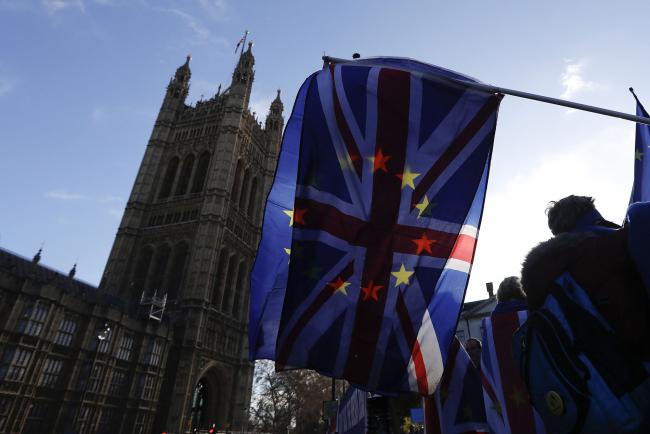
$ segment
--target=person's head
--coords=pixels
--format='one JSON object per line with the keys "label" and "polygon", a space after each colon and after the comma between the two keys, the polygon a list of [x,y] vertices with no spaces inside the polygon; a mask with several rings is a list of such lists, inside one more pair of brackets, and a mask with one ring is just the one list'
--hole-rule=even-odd
{"label": "person's head", "polygon": [[500,303],[516,300],[526,301],[526,295],[522,288],[521,282],[519,278],[515,276],[511,276],[504,279],[499,285],[496,296],[497,298],[497,302]]}
{"label": "person's head", "polygon": [[468,338],[465,343],[465,349],[470,357],[471,360],[475,367],[479,367],[480,365],[481,354],[482,346],[481,341],[475,338]]}
{"label": "person's head", "polygon": [[619,226],[604,219],[595,207],[593,198],[588,196],[581,196],[571,195],[557,201],[550,202],[546,210],[549,228],[554,235],[567,232],[571,232],[580,226],[600,226],[610,228],[618,228]]}
{"label": "person's head", "polygon": [[579,218],[596,210],[593,197],[570,195],[557,201],[551,201],[546,210],[549,228],[554,236],[560,233],[569,232],[574,229]]}

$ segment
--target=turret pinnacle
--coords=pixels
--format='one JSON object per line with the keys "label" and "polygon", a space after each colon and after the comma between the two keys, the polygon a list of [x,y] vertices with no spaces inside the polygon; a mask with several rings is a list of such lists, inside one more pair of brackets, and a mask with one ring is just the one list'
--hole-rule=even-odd
{"label": "turret pinnacle", "polygon": [[191,76],[191,71],[189,65],[191,59],[191,55],[189,53],[186,57],[186,59],[185,63],[178,68],[177,69],[175,75],[175,79],[179,81],[188,81]]}

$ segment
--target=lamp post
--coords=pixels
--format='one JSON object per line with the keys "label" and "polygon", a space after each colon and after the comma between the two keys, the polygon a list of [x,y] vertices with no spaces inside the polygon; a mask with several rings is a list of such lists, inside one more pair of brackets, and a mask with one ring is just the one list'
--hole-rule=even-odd
{"label": "lamp post", "polygon": [[[79,408],[75,416],[73,427],[75,429],[78,422],[80,413],[83,411],[83,404],[88,391],[88,386],[94,370],[96,363],[99,350],[101,343],[109,338],[111,329],[108,323],[106,321],[102,328],[97,331],[96,337],[97,341],[97,345],[94,352],[91,367],[85,384],[83,390],[79,405]],[[80,434],[83,434],[83,431],[86,431],[84,426],[84,430],[80,430]]]}

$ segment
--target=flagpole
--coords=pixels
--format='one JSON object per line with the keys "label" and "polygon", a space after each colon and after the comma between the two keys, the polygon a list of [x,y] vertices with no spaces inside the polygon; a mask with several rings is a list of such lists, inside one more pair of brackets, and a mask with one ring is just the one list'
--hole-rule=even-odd
{"label": "flagpole", "polygon": [[[575,109],[623,119],[643,124],[650,125],[650,118],[643,117],[598,107],[546,96],[485,84],[466,81],[449,77],[441,77],[437,76],[432,78],[439,80],[448,81],[462,86],[469,87],[492,93],[499,93],[538,101],[571,108]],[[322,58],[325,63],[337,64],[354,62],[359,64],[363,64],[364,60],[357,61],[331,57],[329,56],[323,56]],[[371,62],[371,59],[366,60]],[[429,76],[425,73],[424,76]]]}
{"label": "flagpole", "polygon": [[243,54],[243,51],[246,44],[247,34],[248,36],[249,32],[247,29],[245,32],[243,41],[242,46],[240,53],[240,59]]}

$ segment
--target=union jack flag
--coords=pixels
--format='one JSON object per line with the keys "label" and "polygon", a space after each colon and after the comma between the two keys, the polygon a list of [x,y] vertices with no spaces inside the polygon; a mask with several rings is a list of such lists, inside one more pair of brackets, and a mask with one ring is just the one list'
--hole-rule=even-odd
{"label": "union jack flag", "polygon": [[526,386],[515,363],[512,352],[512,339],[514,332],[527,320],[527,310],[495,312],[490,318],[483,319],[483,341],[481,361],[483,392],[486,409],[486,415],[492,434],[545,434],[545,428],[540,416],[531,404]]}
{"label": "union jack flag", "polygon": [[[468,77],[410,60],[381,58],[328,66],[308,79],[301,90],[283,142],[282,154],[297,152],[294,208],[285,211],[292,225],[288,276],[274,269],[275,278],[269,277],[268,259],[259,254],[252,278],[251,323],[251,356],[269,355],[268,342],[275,341],[274,359],[278,369],[310,368],[330,376],[343,378],[365,389],[382,393],[413,391],[427,396],[433,393],[441,375],[469,276],[485,195],[500,96],[476,90],[451,79],[471,81]],[[258,285],[274,281],[275,305],[282,299],[281,319],[267,301],[255,301],[265,290]],[[266,251],[270,248],[265,238],[276,237],[265,221],[262,244]],[[278,215],[273,189],[267,203]],[[277,335],[268,332],[273,328],[264,326],[277,323]],[[286,193],[288,177],[279,180]]]}
{"label": "union jack flag", "polygon": [[481,376],[480,370],[474,367],[469,356],[456,337],[454,338],[442,378],[433,396],[423,398],[425,429],[425,434],[476,434],[489,432],[482,393]]}

